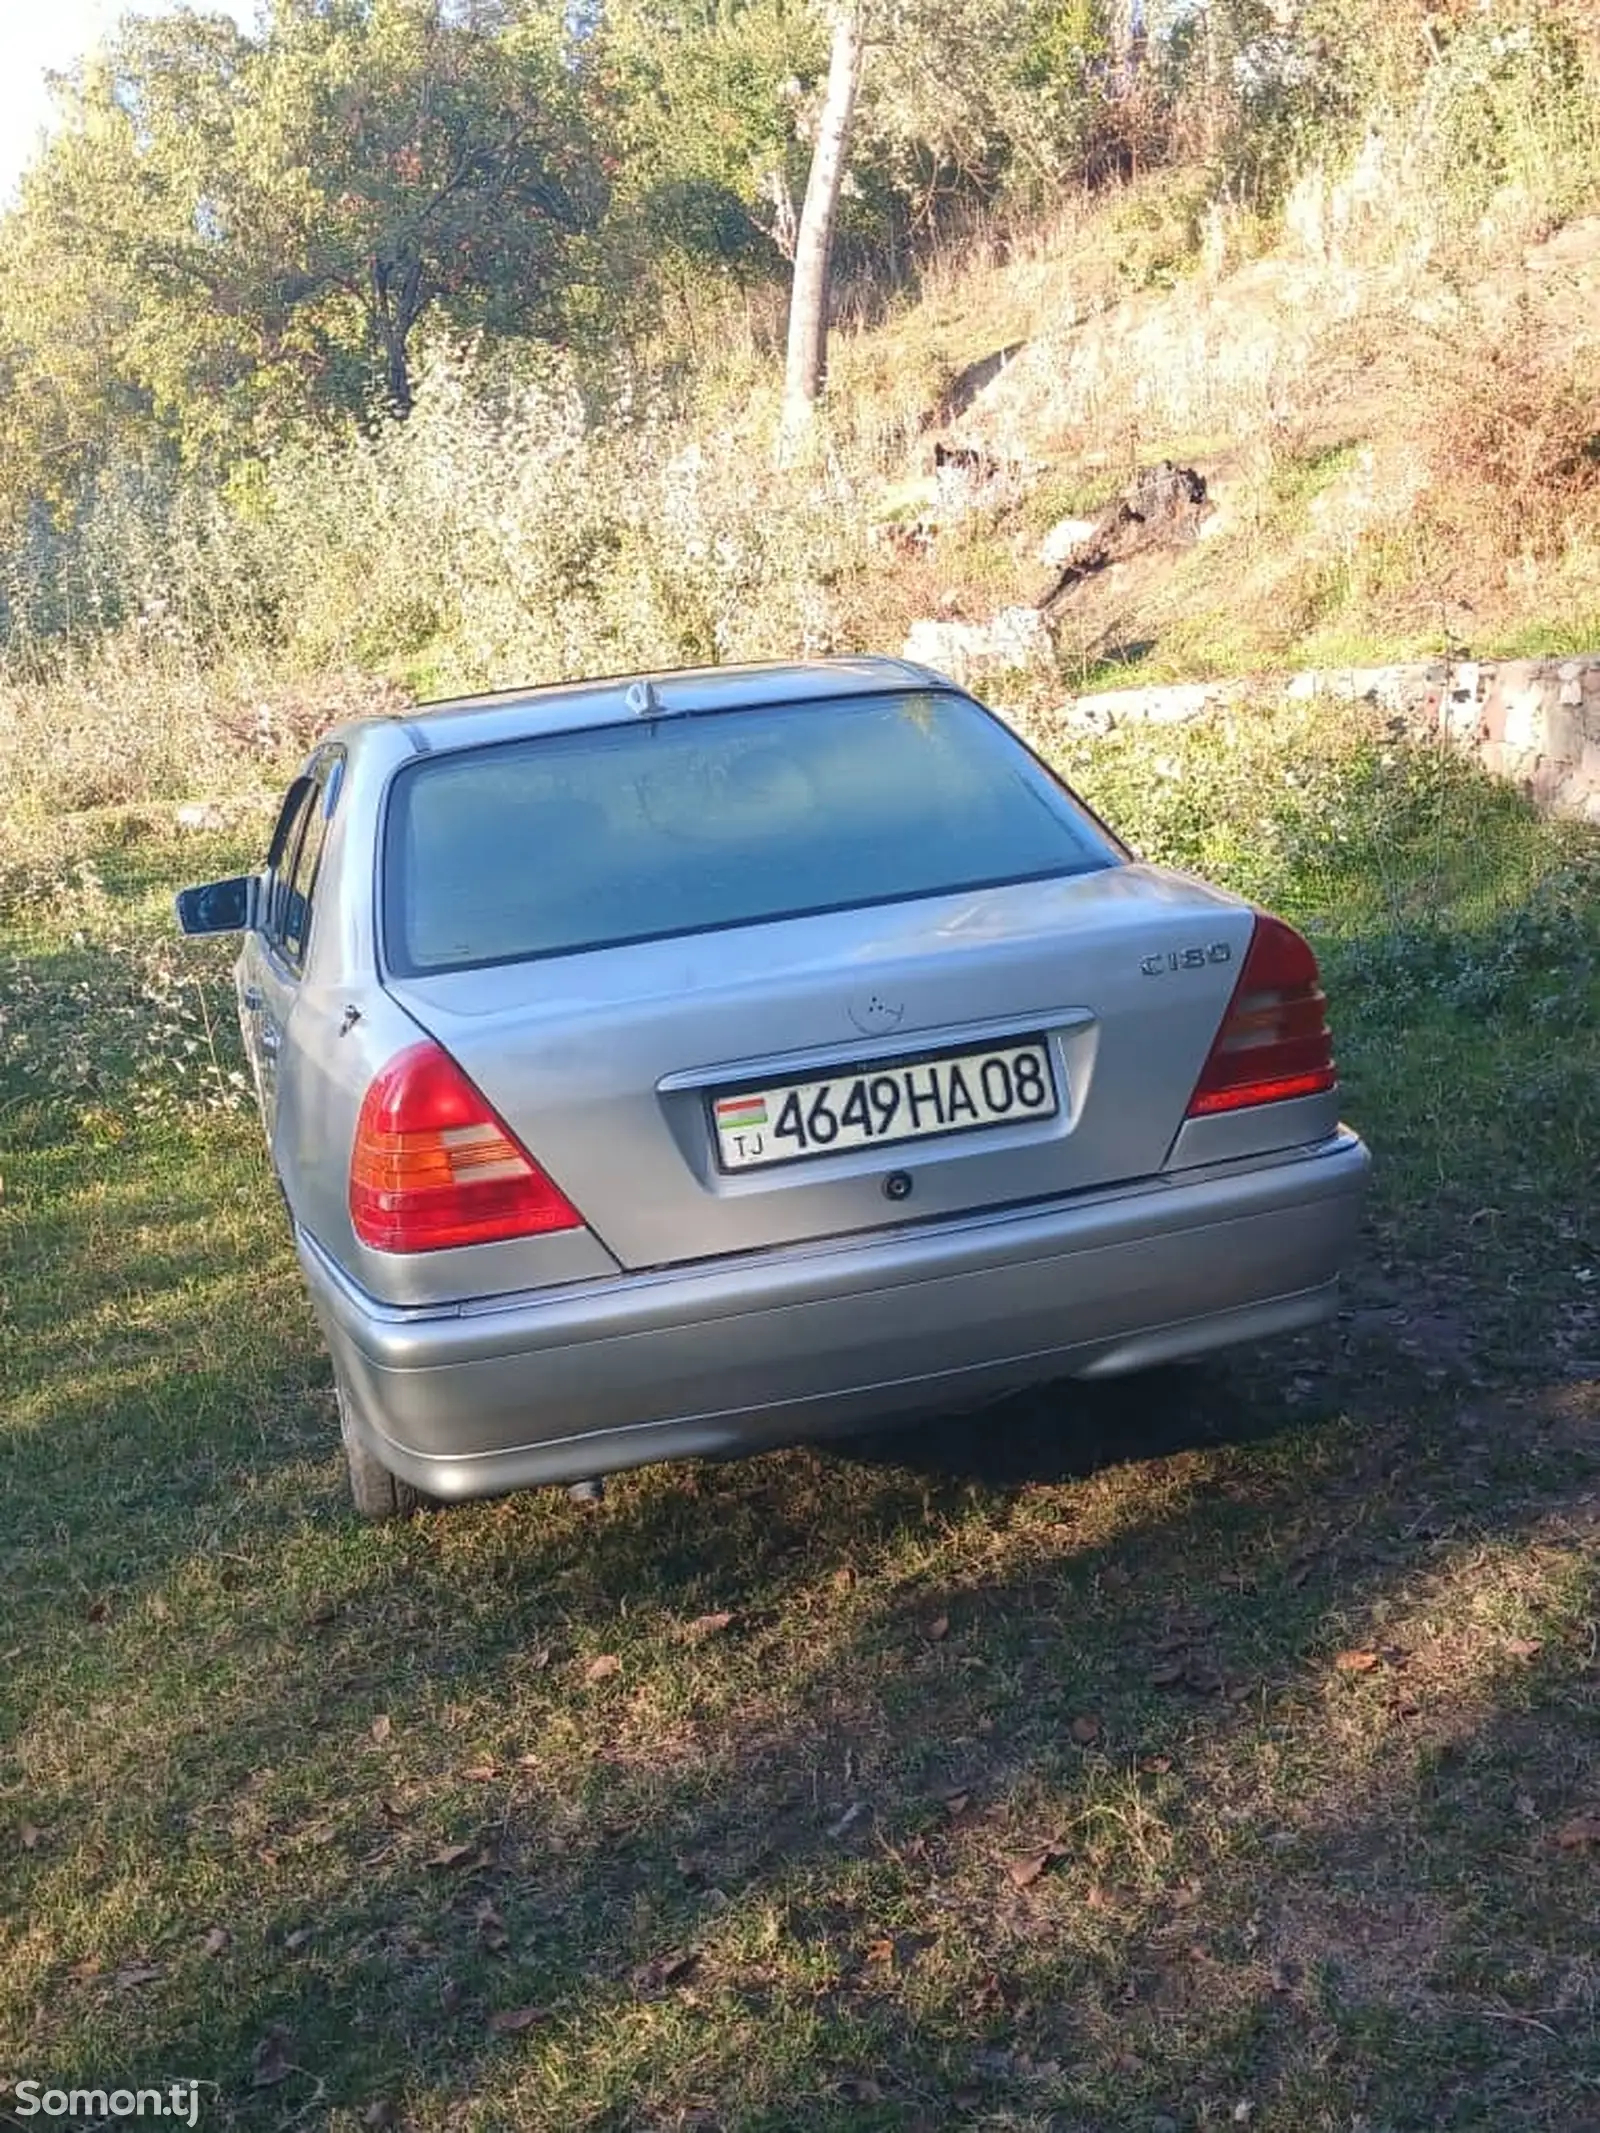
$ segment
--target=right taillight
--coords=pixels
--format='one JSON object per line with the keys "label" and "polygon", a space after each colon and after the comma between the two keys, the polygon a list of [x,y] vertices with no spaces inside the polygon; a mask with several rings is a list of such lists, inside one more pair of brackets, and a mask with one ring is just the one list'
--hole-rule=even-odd
{"label": "right taillight", "polygon": [[1190,1102],[1187,1116],[1195,1118],[1331,1091],[1338,1085],[1325,1015],[1326,1003],[1313,950],[1291,926],[1265,913],[1258,913],[1245,963]]}

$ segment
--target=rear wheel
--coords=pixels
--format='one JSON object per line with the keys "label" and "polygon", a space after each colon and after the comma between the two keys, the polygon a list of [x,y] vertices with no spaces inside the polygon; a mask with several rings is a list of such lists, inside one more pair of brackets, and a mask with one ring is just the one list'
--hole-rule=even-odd
{"label": "rear wheel", "polygon": [[357,1433],[352,1420],[348,1397],[342,1385],[335,1384],[342,1441],[352,1502],[359,1517],[375,1521],[402,1519],[429,1505],[430,1499],[395,1475],[380,1462]]}

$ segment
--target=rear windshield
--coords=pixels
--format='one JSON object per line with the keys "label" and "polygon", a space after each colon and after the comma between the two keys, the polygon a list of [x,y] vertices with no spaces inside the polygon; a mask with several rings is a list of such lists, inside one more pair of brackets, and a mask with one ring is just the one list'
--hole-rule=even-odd
{"label": "rear windshield", "polygon": [[398,775],[388,811],[383,890],[387,962],[399,976],[460,969],[1089,871],[1117,862],[1113,843],[997,721],[969,701],[943,693],[913,692],[683,717],[650,718],[421,758]]}

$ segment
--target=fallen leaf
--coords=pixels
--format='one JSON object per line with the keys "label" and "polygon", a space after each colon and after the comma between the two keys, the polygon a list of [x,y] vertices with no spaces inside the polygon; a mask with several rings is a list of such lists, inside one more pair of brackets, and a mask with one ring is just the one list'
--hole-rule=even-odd
{"label": "fallen leaf", "polygon": [[882,1937],[868,1943],[864,1953],[864,1961],[870,1965],[882,1965],[893,1966],[895,1959],[895,1943],[892,1938]]}
{"label": "fallen leaf", "polygon": [[1527,1639],[1518,1637],[1507,1639],[1504,1648],[1509,1655],[1519,1659],[1530,1660],[1538,1655],[1543,1648],[1542,1639]]}
{"label": "fallen leaf", "polygon": [[735,1619],[733,1611],[723,1610],[704,1614],[691,1620],[685,1627],[685,1634],[694,1642],[718,1634],[728,1629]]}
{"label": "fallen leaf", "polygon": [[503,1952],[509,1944],[509,1938],[502,1919],[492,1902],[486,1900],[479,1904],[475,1913],[475,1922],[483,1945],[491,1953]]}
{"label": "fallen leaf", "polygon": [[947,1814],[953,1819],[959,1818],[966,1810],[970,1803],[970,1793],[965,1791],[954,1791],[943,1796],[942,1803]]}
{"label": "fallen leaf", "polygon": [[849,1566],[842,1566],[833,1573],[832,1583],[835,1590],[844,1591],[851,1589],[855,1581],[855,1571]]}
{"label": "fallen leaf", "polygon": [[460,1775],[464,1782],[489,1782],[494,1780],[499,1774],[497,1765],[490,1761],[469,1764],[461,1770]]}
{"label": "fallen leaf", "polygon": [[89,1602],[85,1608],[85,1618],[88,1622],[96,1624],[104,1623],[108,1619],[110,1612],[110,1602],[102,1597]]}
{"label": "fallen leaf", "polygon": [[1029,1888],[1045,1873],[1059,1855],[1053,1847],[1046,1847],[1038,1851],[1012,1860],[1007,1867],[1007,1875],[1013,1886],[1019,1890]]}
{"label": "fallen leaf", "polygon": [[475,1841],[446,1845],[428,1858],[426,1863],[429,1868],[437,1870],[455,1870],[467,1865],[481,1863],[483,1855]]}
{"label": "fallen leaf", "polygon": [[1096,1741],[1100,1737],[1101,1727],[1099,1719],[1090,1715],[1080,1715],[1073,1718],[1069,1728],[1071,1736],[1075,1743],[1086,1746]]}
{"label": "fallen leaf", "polygon": [[369,1730],[374,1742],[381,1745],[389,1740],[392,1730],[392,1721],[388,1713],[379,1713],[373,1717]]}
{"label": "fallen leaf", "polygon": [[1181,1659],[1164,1662],[1151,1670],[1148,1679],[1151,1686],[1157,1688],[1167,1688],[1181,1685],[1187,1672],[1187,1662]]}
{"label": "fallen leaf", "polygon": [[1418,1716],[1422,1707],[1418,1697],[1408,1693],[1401,1693],[1391,1699],[1389,1707],[1393,1716],[1403,1721]]}
{"label": "fallen leaf", "polygon": [[528,2005],[497,2012],[489,2017],[488,2027],[491,2033],[505,2035],[522,2034],[543,2018],[543,2010],[536,2006]]}
{"label": "fallen leaf", "polygon": [[37,1850],[45,1836],[44,1830],[28,1821],[24,1821],[20,1827],[19,1840],[23,1850],[29,1852]]}
{"label": "fallen leaf", "polygon": [[392,2102],[382,2099],[367,2106],[361,2116],[361,2125],[373,2129],[373,2133],[386,2133],[386,2129],[394,2128],[399,2122],[396,2108]]}
{"label": "fallen leaf", "polygon": [[1354,1649],[1339,1652],[1332,1663],[1337,1671],[1350,1674],[1365,1674],[1377,1668],[1380,1663],[1379,1654],[1374,1650]]}
{"label": "fallen leaf", "polygon": [[206,1932],[202,1942],[202,1952],[209,1957],[215,1957],[224,1953],[230,1947],[232,1936],[228,1929],[221,1926],[214,1926]]}
{"label": "fallen leaf", "polygon": [[700,1959],[695,1950],[680,1949],[669,1952],[637,1967],[631,1974],[632,1983],[639,1991],[654,1991],[685,1981],[697,1966]]}
{"label": "fallen leaf", "polygon": [[302,1928],[293,1930],[285,1937],[284,1946],[286,1951],[292,1953],[301,1952],[313,1939],[312,1929]]}
{"label": "fallen leaf", "polygon": [[829,1838],[835,1840],[842,1838],[869,1812],[864,1802],[853,1802],[828,1828],[826,1833]]}
{"label": "fallen leaf", "polygon": [[592,1659],[585,1668],[585,1680],[592,1685],[616,1676],[621,1670],[622,1662],[619,1656],[612,1654],[604,1654]]}
{"label": "fallen leaf", "polygon": [[402,1803],[386,1795],[380,1798],[380,1810],[385,1820],[392,1825],[397,1825],[403,1822],[408,1811]]}
{"label": "fallen leaf", "polygon": [[949,1633],[950,1623],[948,1615],[941,1615],[934,1618],[926,1625],[925,1634],[929,1642],[942,1641]]}
{"label": "fallen leaf", "polygon": [[1570,1850],[1600,1845],[1600,1814],[1583,1814],[1570,1819],[1558,1832],[1556,1840],[1560,1848]]}
{"label": "fallen leaf", "polygon": [[120,1966],[114,1977],[115,1990],[122,1991],[137,1988],[160,1980],[164,1974],[164,1965],[135,1962]]}
{"label": "fallen leaf", "polygon": [[1225,1686],[1225,1694],[1228,1701],[1237,1704],[1249,1701],[1255,1693],[1256,1684],[1247,1680],[1237,1680]]}

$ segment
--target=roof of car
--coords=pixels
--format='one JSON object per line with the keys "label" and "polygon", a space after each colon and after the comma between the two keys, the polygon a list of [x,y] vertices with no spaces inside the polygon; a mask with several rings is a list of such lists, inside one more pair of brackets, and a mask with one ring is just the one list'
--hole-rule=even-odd
{"label": "roof of car", "polygon": [[759,663],[678,669],[541,685],[424,703],[385,719],[356,721],[326,737],[353,741],[364,726],[401,723],[418,754],[543,733],[625,722],[637,717],[720,711],[864,694],[896,687],[951,687],[948,679],[904,660],[885,656],[856,656],[781,663]]}

